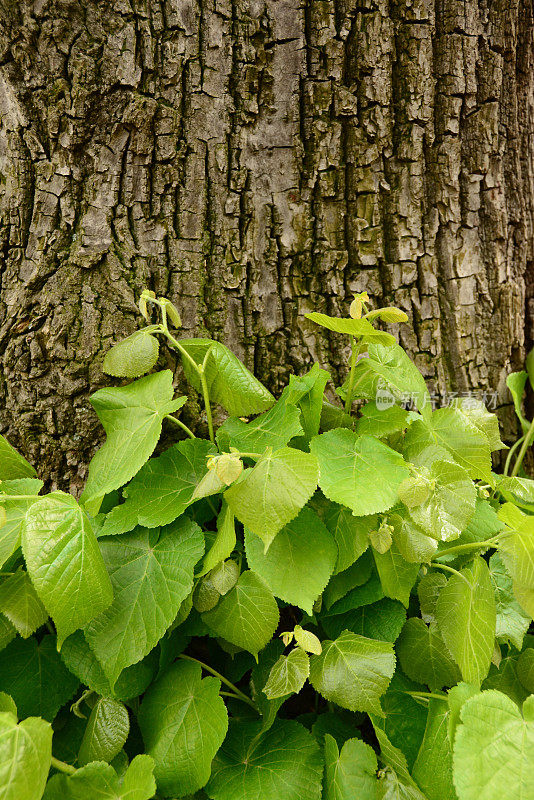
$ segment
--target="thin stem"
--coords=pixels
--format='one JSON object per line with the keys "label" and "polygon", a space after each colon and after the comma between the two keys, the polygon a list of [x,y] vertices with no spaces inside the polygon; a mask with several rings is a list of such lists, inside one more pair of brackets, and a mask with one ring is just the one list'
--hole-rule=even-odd
{"label": "thin stem", "polygon": [[208,425],[209,437],[213,444],[215,441],[213,423],[207,382],[203,364],[200,372],[199,372],[202,390]]}
{"label": "thin stem", "polygon": [[190,364],[196,373],[200,376],[200,367],[181,344],[170,332],[167,327],[163,328],[162,326],[162,332],[176,349],[178,349],[181,354]]}
{"label": "thin stem", "polygon": [[506,477],[508,475],[508,471],[510,467],[512,457],[517,449],[521,444],[525,440],[525,434],[517,440],[511,447],[508,452],[503,473]]}
{"label": "thin stem", "polygon": [[355,337],[351,334],[351,356],[349,380],[345,402],[345,409],[346,413],[350,414],[352,406],[352,399],[354,387],[355,371],[357,361],[357,357],[359,353],[359,346],[356,341]]}
{"label": "thin stem", "polygon": [[222,696],[231,698],[239,700],[243,702],[245,702],[242,697],[232,692],[227,692],[222,690],[218,693]]}
{"label": "thin stem", "polygon": [[234,692],[237,697],[257,711],[258,711],[255,703],[237,687],[226,678],[210,666],[195,658],[181,653],[178,658],[198,663],[203,669],[209,672],[216,677],[229,688]]}
{"label": "thin stem", "polygon": [[190,364],[199,377],[201,383],[202,391],[206,412],[210,441],[215,442],[214,432],[211,409],[209,397],[209,392],[204,369],[210,349],[206,353],[203,364],[199,365],[189,354],[181,344],[170,332],[166,323],[166,315],[162,306],[162,317],[164,314],[164,323],[162,326],[162,331],[171,343],[182,355]]}
{"label": "thin stem", "polygon": [[[449,555],[479,549],[485,549],[489,547],[493,547],[498,541],[498,537],[493,537],[492,539],[480,542],[468,543],[452,547],[445,550],[436,557],[436,559],[446,555]],[[433,560],[432,559],[431,564],[438,563]]]}
{"label": "thin stem", "polygon": [[40,499],[37,494],[30,494],[26,495],[24,494],[16,495],[12,495],[0,493],[0,503],[1,503],[7,500],[17,500],[15,501],[26,499],[34,499],[32,500]]}
{"label": "thin stem", "polygon": [[459,577],[467,583],[469,583],[464,575],[463,575],[457,570],[447,565],[436,562],[431,562],[431,567],[438,568],[451,573]]}
{"label": "thin stem", "polygon": [[165,415],[165,418],[171,421],[178,426],[191,438],[195,439],[196,437],[194,433],[179,419],[171,415]]}
{"label": "thin stem", "polygon": [[431,699],[447,700],[447,695],[428,692],[410,691],[405,690],[404,694],[405,693],[415,698],[426,699],[430,700]]}
{"label": "thin stem", "polygon": [[52,756],[51,761],[51,766],[60,771],[69,775],[75,774],[76,770],[73,766],[66,763]]}
{"label": "thin stem", "polygon": [[513,469],[511,473],[511,477],[516,477],[521,465],[527,450],[531,443],[534,436],[534,419],[533,419],[526,434],[523,442],[517,459],[514,465]]}
{"label": "thin stem", "polygon": [[246,457],[254,459],[258,459],[262,457],[262,454],[250,452],[239,452],[239,453],[234,454],[239,456],[240,457]]}
{"label": "thin stem", "polygon": [[11,576],[15,574],[14,572],[0,572],[0,577],[6,577]]}

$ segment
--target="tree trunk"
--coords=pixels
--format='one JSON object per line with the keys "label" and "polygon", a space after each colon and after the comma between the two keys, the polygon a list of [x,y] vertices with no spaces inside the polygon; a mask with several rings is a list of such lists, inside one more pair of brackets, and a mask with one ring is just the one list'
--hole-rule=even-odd
{"label": "tree trunk", "polygon": [[137,327],[136,300],[145,286],[172,299],[182,312],[186,335],[204,334],[225,341],[275,393],[291,372],[302,372],[314,357],[339,378],[347,355],[338,336],[322,334],[302,317],[312,309],[345,314],[353,292],[366,289],[377,302],[394,303],[407,311],[413,324],[400,330],[400,339],[437,390],[498,390],[501,404],[506,403],[505,374],[521,364],[532,329],[534,193],[534,65],[532,0],[311,0],[0,0],[0,245],[2,249],[0,316],[0,428],[53,484],[77,488],[101,435],[87,396],[106,381],[100,366],[108,346]]}

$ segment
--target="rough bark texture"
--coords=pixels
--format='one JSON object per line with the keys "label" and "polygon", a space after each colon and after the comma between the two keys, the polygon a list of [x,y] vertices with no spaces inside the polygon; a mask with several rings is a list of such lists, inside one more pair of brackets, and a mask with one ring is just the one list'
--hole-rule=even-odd
{"label": "rough bark texture", "polygon": [[276,392],[290,372],[302,372],[313,357],[339,375],[346,354],[337,336],[321,336],[302,316],[313,308],[345,313],[353,292],[366,288],[377,301],[393,302],[408,311],[414,327],[405,326],[399,337],[438,390],[497,389],[505,403],[504,377],[521,362],[532,326],[534,194],[534,76],[532,0],[84,0],[0,0],[0,276],[0,429],[56,484],[77,487],[100,434],[86,398],[104,381],[100,362],[109,345],[137,326],[135,300],[144,286],[171,297],[181,309],[187,334],[206,334],[225,341]]}

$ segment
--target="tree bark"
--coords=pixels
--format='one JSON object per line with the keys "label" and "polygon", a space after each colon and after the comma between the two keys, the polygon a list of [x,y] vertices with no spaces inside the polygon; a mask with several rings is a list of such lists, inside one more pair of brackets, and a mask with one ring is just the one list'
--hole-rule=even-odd
{"label": "tree bark", "polygon": [[534,61],[532,0],[222,0],[0,0],[0,278],[0,428],[53,484],[77,489],[101,434],[87,397],[107,381],[100,368],[108,346],[137,327],[136,300],[145,286],[172,299],[182,312],[186,335],[207,335],[224,341],[276,393],[290,372],[302,372],[314,357],[338,379],[347,355],[339,337],[318,332],[302,315],[313,309],[345,314],[353,292],[367,289],[375,302],[396,304],[407,311],[413,324],[400,330],[400,340],[437,391],[498,390],[500,404],[508,404],[504,383],[507,373],[521,364],[531,337],[534,296]]}

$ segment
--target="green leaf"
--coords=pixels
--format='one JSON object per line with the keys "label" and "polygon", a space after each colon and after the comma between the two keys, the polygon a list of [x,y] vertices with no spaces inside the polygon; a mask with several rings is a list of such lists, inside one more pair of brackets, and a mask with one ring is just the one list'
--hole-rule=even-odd
{"label": "green leaf", "polygon": [[407,512],[388,515],[388,524],[394,527],[393,538],[396,547],[402,557],[407,561],[413,563],[429,562],[436,551],[438,545],[435,539],[427,535],[410,517]]}
{"label": "green leaf", "polygon": [[[20,538],[21,526],[27,511],[38,498],[38,494],[44,483],[38,479],[26,478],[0,482],[0,507],[4,508],[7,518],[5,523],[0,529],[0,566],[2,566],[15,551],[20,544]],[[8,500],[2,500],[2,493],[13,497]],[[19,500],[12,496],[20,496]]]}
{"label": "green leaf", "polygon": [[368,348],[369,357],[360,361],[358,365],[360,373],[357,378],[366,375],[372,379],[373,392],[372,399],[378,399],[378,393],[385,382],[387,388],[397,399],[405,401],[407,396],[413,400],[417,408],[425,418],[429,417],[431,408],[430,397],[423,377],[403,348],[395,343],[391,346],[385,347],[380,344],[370,344]]}
{"label": "green leaf", "polygon": [[[231,416],[241,417],[259,413],[268,409],[275,401],[270,392],[262,385],[233,353],[221,343],[208,339],[184,339],[179,342],[198,366],[205,361],[205,373],[210,399],[224,407]],[[182,358],[183,368],[188,380],[197,391],[201,390],[200,378],[187,359]]]}
{"label": "green leaf", "polygon": [[229,642],[256,655],[271,639],[276,629],[279,619],[278,607],[271,592],[261,578],[251,571],[245,571],[241,575],[237,583],[229,593],[225,595],[214,609],[203,614],[202,618],[208,627],[217,635]]}
{"label": "green leaf", "polygon": [[393,541],[392,532],[393,534],[393,528],[383,520],[376,530],[370,531],[369,538],[373,553],[384,554],[391,548]]}
{"label": "green leaf", "polygon": [[306,652],[319,655],[322,651],[321,643],[318,637],[313,633],[304,629],[299,625],[295,625],[293,633],[294,633],[295,643]]}
{"label": "green leaf", "polygon": [[314,511],[306,507],[278,533],[267,552],[265,554],[262,539],[245,529],[245,544],[247,560],[251,569],[263,579],[274,595],[291,604],[298,606],[311,615],[314,602],[325,588],[334,569],[337,557],[337,548],[333,537]]}
{"label": "green leaf", "polygon": [[160,456],[149,460],[123,491],[125,502],[117,506],[107,515],[101,532],[102,536],[120,534],[133,529],[136,525],[151,528],[169,524],[181,515],[195,500],[195,489],[207,472],[207,457],[216,453],[216,448],[209,442],[197,438],[184,440],[168,449]]}
{"label": "green leaf", "polygon": [[109,493],[127,483],[150,457],[160,437],[164,416],[178,410],[186,401],[186,396],[173,401],[172,371],[166,370],[139,379],[124,387],[101,389],[91,396],[91,402],[106,432],[106,442],[97,452],[90,463],[88,480],[80,501],[86,503]]}
{"label": "green leaf", "polygon": [[531,619],[523,610],[514,596],[512,579],[505,567],[500,554],[496,552],[491,557],[489,561],[490,573],[495,594],[496,608],[496,637],[498,641],[505,643],[511,642],[518,650],[522,649],[524,636],[527,632],[530,625]]}
{"label": "green leaf", "polygon": [[409,618],[405,625],[396,644],[397,655],[401,666],[406,675],[414,681],[428,685],[432,691],[455,685],[460,679],[460,674],[457,666],[450,656],[438,631],[435,626],[428,627],[421,618]]}
{"label": "green leaf", "polygon": [[377,519],[375,515],[364,517],[355,517],[350,510],[337,504],[330,504],[324,518],[325,525],[333,535],[338,549],[338,556],[334,573],[340,573],[344,571],[359,559],[362,554],[367,550],[369,543],[369,533],[377,527]]}
{"label": "green leaf", "polygon": [[261,735],[261,724],[253,722],[232,722],[229,733],[214,762],[212,776],[206,790],[208,796],[214,800],[282,800],[320,800],[323,765],[320,749],[312,736],[296,721],[278,720],[269,730]]}
{"label": "green leaf", "polygon": [[263,690],[268,699],[274,699],[287,696],[287,695],[300,692],[305,682],[309,675],[310,668],[309,657],[305,651],[299,647],[295,647],[287,656],[282,655],[271,669],[267,682],[264,687]]}
{"label": "green leaf", "polygon": [[528,376],[526,370],[509,374],[506,379],[506,383],[511,393],[516,414],[521,424],[524,433],[528,432],[529,422],[525,418],[522,412],[522,399],[526,383]]}
{"label": "green leaf", "polygon": [[309,372],[302,376],[290,375],[288,385],[281,396],[288,402],[297,406],[300,411],[300,421],[304,431],[304,436],[297,439],[296,444],[300,446],[308,443],[311,438],[318,434],[320,426],[325,386],[330,376],[328,372],[320,368],[318,364],[313,364]]}
{"label": "green leaf", "polygon": [[383,307],[368,312],[365,314],[365,318],[371,320],[377,318],[387,322],[397,323],[409,321],[406,313],[395,307]]}
{"label": "green leaf", "polygon": [[419,563],[411,563],[405,560],[400,553],[394,542],[389,549],[383,554],[373,549],[373,555],[384,593],[388,597],[402,602],[404,606],[408,607],[411,590],[416,580],[420,567]]}
{"label": "green leaf", "polygon": [[[488,501],[478,498],[475,504],[475,511],[468,525],[457,539],[450,542],[440,542],[438,550],[440,555],[446,555],[448,547],[455,547],[463,544],[487,541],[492,538],[504,528],[504,523],[500,521],[491,505]],[[451,557],[454,561],[455,556]]]}
{"label": "green leaf", "polygon": [[89,519],[73,497],[62,492],[55,492],[40,499],[28,510],[22,531],[22,548],[30,576],[40,598],[56,625],[59,648],[67,636],[83,626],[109,606],[113,598],[111,583]]}
{"label": "green leaf", "polygon": [[466,528],[474,513],[477,491],[466,470],[450,461],[434,461],[429,471],[429,479],[436,484],[425,502],[409,509],[409,513],[413,520],[418,525],[429,535],[438,540],[450,541],[459,537],[462,531]]}
{"label": "green leaf", "polygon": [[100,761],[111,762],[125,744],[130,729],[128,712],[123,704],[111,698],[104,698],[100,697],[93,707],[84,734],[78,756],[78,763],[82,766],[94,761]]}
{"label": "green leaf", "polygon": [[441,634],[449,651],[460,668],[463,678],[466,682],[479,685],[488,672],[494,647],[496,618],[496,610],[494,594],[488,567],[484,560],[477,557],[470,566],[463,569],[460,575],[453,575],[439,594],[436,610],[437,620]]}
{"label": "green leaf", "polygon": [[398,486],[409,474],[402,456],[378,440],[368,436],[358,436],[347,429],[336,429],[313,438],[310,445],[311,452],[315,454],[319,463],[320,474],[319,485],[326,497],[351,509],[355,515],[362,516],[388,510],[396,503]]}
{"label": "green leaf", "polygon": [[15,714],[0,712],[0,797],[4,800],[40,800],[43,794],[50,766],[52,753],[52,729],[50,724],[41,719],[31,718],[18,723]]}
{"label": "green leaf", "polygon": [[159,351],[159,344],[158,339],[145,330],[140,330],[113,346],[105,355],[102,368],[106,374],[118,377],[136,378],[151,370],[157,362]]}
{"label": "green leaf", "polygon": [[502,692],[510,697],[517,705],[522,705],[528,694],[518,676],[517,667],[518,658],[517,655],[508,655],[501,659],[497,667],[495,663],[492,663],[488,676],[484,681],[482,685],[483,690],[494,689]]}
{"label": "green leaf", "polygon": [[[330,616],[341,614],[359,607],[376,602],[384,597],[384,592],[379,578],[377,574],[373,573],[369,579],[362,585],[358,585],[338,601],[328,608],[327,614]],[[323,611],[323,614],[327,613]]]}
{"label": "green leaf", "polygon": [[251,695],[262,717],[262,721],[259,735],[268,730],[275,722],[277,713],[287,698],[288,697],[276,698],[272,700],[268,699],[263,690],[264,687],[267,682],[271,670],[285,649],[281,640],[277,638],[271,640],[261,652],[257,658],[257,662],[251,671],[250,680]]}
{"label": "green leaf", "polygon": [[340,634],[344,629],[365,637],[393,643],[398,638],[406,619],[406,611],[401,604],[388,598],[385,598],[374,603],[356,608],[336,616],[321,619],[321,623],[329,637],[334,638]]}
{"label": "green leaf", "polygon": [[206,784],[210,776],[212,760],[224,740],[228,727],[227,711],[223,701],[219,696],[220,681],[212,677],[202,679],[200,665],[192,662],[176,662],[149,689],[144,697],[139,714],[139,723],[147,751],[154,759],[158,791],[165,796],[175,795],[179,797],[195,792]]}
{"label": "green leaf", "polygon": [[312,312],[305,315],[306,318],[325,328],[334,332],[346,334],[360,338],[364,341],[375,342],[387,346],[396,344],[395,339],[391,334],[375,329],[369,321],[363,318],[359,319],[331,317],[325,314],[317,312]]}
{"label": "green leaf", "polygon": [[376,720],[372,719],[375,732],[381,751],[380,756],[382,761],[389,769],[381,775],[379,783],[379,797],[383,800],[427,800],[417,786],[410,774],[404,753],[397,747],[392,744],[384,730],[379,727]]}
{"label": "green leaf", "polygon": [[380,697],[387,689],[395,668],[395,656],[391,644],[370,639],[345,631],[333,641],[323,642],[323,654],[311,657],[310,681],[316,690],[326,699],[352,711],[364,711],[382,716],[383,712],[380,705]]}
{"label": "green leaf", "polygon": [[35,470],[9,443],[6,438],[0,435],[0,480],[5,481],[24,478],[33,478],[36,474]]}
{"label": "green leaf", "polygon": [[355,419],[345,412],[343,408],[327,401],[323,399],[321,411],[320,428],[323,431],[328,431],[335,428],[347,428],[353,430],[356,423]]}
{"label": "green leaf", "polygon": [[230,559],[221,563],[210,573],[209,578],[210,581],[218,593],[223,596],[229,592],[235,585],[239,579],[240,569],[237,563]]}
{"label": "green leaf", "polygon": [[107,679],[100,663],[90,648],[82,632],[78,631],[66,639],[61,650],[61,657],[68,669],[84,684],[96,693],[105,697],[112,697],[125,702],[142,694],[151,682],[157,667],[157,652],[153,651],[140,661],[126,668],[121,672],[113,689]]}
{"label": "green leaf", "polygon": [[238,418],[232,417],[228,418],[219,428],[216,435],[217,442],[221,450],[228,451],[231,446],[242,452],[250,452],[263,453],[267,447],[278,449],[285,446],[293,437],[304,433],[300,420],[300,411],[295,405],[289,404],[283,396],[270,410],[247,423]]}
{"label": "green leaf", "polygon": [[193,583],[193,571],[203,552],[203,536],[197,525],[183,516],[170,525],[160,529],[149,530],[140,528],[119,537],[107,537],[100,540],[103,557],[110,576],[114,594],[113,602],[109,608],[90,622],[85,631],[87,640],[103,667],[105,674],[113,687],[121,671],[126,667],[137,662],[154,647],[175,618],[182,602],[191,591]]}
{"label": "green leaf", "polygon": [[413,777],[426,796],[430,800],[457,800],[452,778],[452,746],[448,736],[448,721],[449,713],[446,700],[430,699],[429,703],[427,723],[422,744],[412,771]]}
{"label": "green leaf", "polygon": [[448,728],[448,734],[450,742],[454,742],[457,727],[460,722],[460,712],[463,705],[468,699],[480,693],[480,688],[463,682],[461,682],[456,686],[451,688],[448,693],[447,697],[449,709]]}
{"label": "green leaf", "polygon": [[411,475],[403,481],[399,487],[398,492],[398,496],[402,503],[408,508],[413,508],[419,506],[427,500],[432,490],[432,485],[428,477],[421,475]]}
{"label": "green leaf", "polygon": [[456,462],[465,469],[472,479],[483,479],[493,486],[493,480],[491,466],[491,448],[487,435],[482,431],[457,408],[447,407],[435,410],[427,420],[416,420],[409,428],[405,438],[405,456],[408,460],[412,460],[426,447],[430,445],[438,445],[448,451]]}
{"label": "green leaf", "polygon": [[534,648],[526,648],[519,656],[517,660],[517,676],[522,685],[529,694],[534,694]]}
{"label": "green leaf", "polygon": [[54,719],[60,707],[72,698],[79,684],[78,680],[65,667],[57,651],[55,636],[45,635],[38,644],[34,637],[26,640],[18,638],[11,642],[0,654],[0,689],[10,695],[16,703],[20,717],[41,716],[50,721]]}
{"label": "green leaf", "polygon": [[[329,609],[340,599],[344,597],[349,592],[356,587],[363,586],[370,578],[374,563],[370,551],[366,551],[363,555],[358,558],[352,565],[342,572],[333,575],[323,593],[323,601],[326,608]],[[366,518],[356,518],[351,515],[352,519],[368,519]]]}
{"label": "green leaf", "polygon": [[48,614],[37,595],[28,575],[25,571],[20,568],[17,572],[0,583],[0,610],[23,638],[27,638],[45,623],[48,618]]}
{"label": "green leaf", "polygon": [[0,692],[0,712],[8,712],[12,714],[17,718],[17,710],[16,705],[11,696],[4,692]]}
{"label": "green leaf", "polygon": [[408,412],[400,406],[395,404],[386,408],[378,408],[376,402],[373,401],[366,404],[361,411],[361,416],[357,424],[357,431],[358,435],[370,435],[380,438],[402,430],[408,426]]}
{"label": "green leaf", "polygon": [[501,536],[499,543],[503,561],[513,581],[513,588],[515,596],[523,610],[532,618],[534,617],[534,517],[523,513],[511,503],[507,503],[500,507],[498,514],[499,518],[509,527]]}
{"label": "green leaf", "polygon": [[424,621],[428,623],[436,621],[436,614],[437,602],[440,592],[447,583],[447,577],[441,572],[430,572],[423,576],[419,582],[417,588],[421,614]]}
{"label": "green leaf", "polygon": [[[409,771],[413,767],[423,739],[427,718],[427,704],[410,696],[407,692],[421,687],[406,677],[399,669],[394,676],[386,694],[382,698],[381,702],[385,716],[379,723],[392,745],[400,749],[405,758]],[[378,717],[373,720],[378,723]]]}
{"label": "green leaf", "polygon": [[527,478],[504,476],[499,476],[496,489],[508,500],[514,502],[523,507],[528,507],[529,511],[533,510],[534,504],[534,480]]}
{"label": "green leaf", "polygon": [[268,452],[258,460],[254,468],[245,471],[240,479],[226,490],[224,496],[230,508],[240,522],[263,540],[266,551],[278,532],[297,515],[315,491],[318,479],[318,465],[314,455],[285,447],[272,453]]}
{"label": "green leaf", "polygon": [[461,398],[456,402],[454,407],[460,411],[478,430],[485,434],[489,442],[491,451],[494,451],[507,448],[500,439],[499,421],[498,416],[494,413],[489,412],[483,402],[472,398]]}
{"label": "green leaf", "polygon": [[371,747],[358,739],[350,739],[344,743],[340,754],[336,740],[327,733],[324,740],[325,759],[326,765],[324,800],[377,800],[377,793],[378,787],[376,773],[378,768],[376,756]]}
{"label": "green leaf", "polygon": [[16,636],[17,632],[13,625],[10,623],[4,615],[0,614],[0,651],[4,649]]}
{"label": "green leaf", "polygon": [[154,759],[147,755],[137,755],[132,761],[124,774],[120,778],[112,766],[102,762],[93,762],[76,771],[75,775],[55,775],[48,783],[43,800],[149,800],[153,797],[156,790],[156,785],[153,774]]}
{"label": "green leaf", "polygon": [[531,767],[534,760],[534,705],[532,695],[523,704],[523,717],[515,703],[502,693],[490,690],[468,699],[461,708],[461,722],[456,731],[453,760],[454,770],[454,782],[459,800],[501,800],[524,800],[534,796],[534,772]]}
{"label": "green leaf", "polygon": [[217,534],[210,548],[204,557],[201,570],[198,574],[198,578],[204,576],[220,563],[230,556],[236,545],[235,517],[224,500],[217,521]]}

